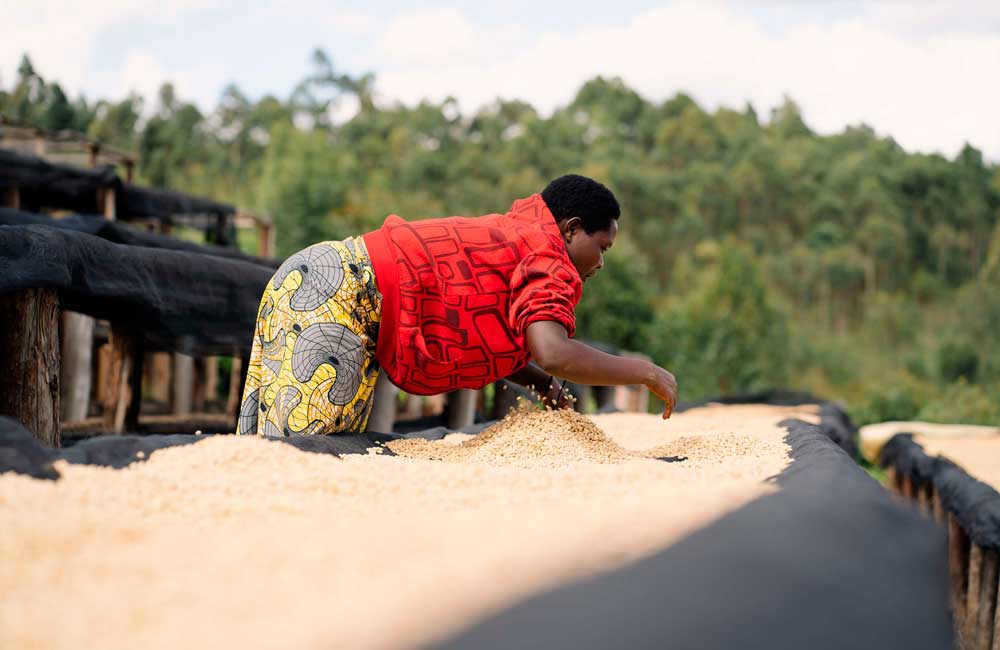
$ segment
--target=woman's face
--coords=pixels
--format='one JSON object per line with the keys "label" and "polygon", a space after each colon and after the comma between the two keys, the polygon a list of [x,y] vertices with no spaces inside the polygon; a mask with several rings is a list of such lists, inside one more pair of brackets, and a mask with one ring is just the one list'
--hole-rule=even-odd
{"label": "woman's face", "polygon": [[569,256],[584,282],[592,277],[604,266],[604,254],[613,244],[618,232],[617,220],[611,220],[609,227],[590,234],[585,231],[579,218],[573,217],[562,222],[561,227]]}

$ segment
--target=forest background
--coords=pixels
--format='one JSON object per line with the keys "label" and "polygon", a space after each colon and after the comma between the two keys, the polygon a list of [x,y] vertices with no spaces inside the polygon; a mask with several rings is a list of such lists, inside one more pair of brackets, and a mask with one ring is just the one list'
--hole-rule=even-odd
{"label": "forest background", "polygon": [[[588,283],[578,314],[578,335],[646,353],[678,376],[681,401],[784,386],[844,402],[858,423],[895,419],[1000,424],[1000,167],[968,144],[954,157],[910,153],[862,123],[830,136],[814,133],[791,97],[765,117],[749,105],[708,112],[683,93],[660,103],[649,102],[618,79],[597,77],[583,84],[572,101],[545,117],[526,102],[502,99],[464,116],[453,99],[414,106],[380,105],[373,96],[373,76],[339,72],[325,53],[317,50],[302,81],[285,98],[269,95],[254,101],[230,85],[209,114],[178,96],[170,83],[162,86],[156,99],[132,95],[120,102],[67,97],[58,84],[45,81],[25,56],[11,85],[0,84],[0,115],[50,130],[75,129],[99,141],[139,152],[139,182],[204,195],[273,215],[280,256],[316,242],[373,230],[390,212],[408,218],[505,212],[513,200],[541,190],[549,180],[567,172],[597,177],[614,191],[622,206],[621,233],[600,276]],[[336,119],[347,105],[358,108],[350,119]]]}

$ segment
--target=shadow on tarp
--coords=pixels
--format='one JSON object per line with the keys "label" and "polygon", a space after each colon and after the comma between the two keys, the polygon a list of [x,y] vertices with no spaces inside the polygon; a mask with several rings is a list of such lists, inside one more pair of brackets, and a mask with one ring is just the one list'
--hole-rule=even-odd
{"label": "shadow on tarp", "polygon": [[927,454],[922,446],[914,441],[912,434],[903,433],[893,436],[883,447],[878,461],[884,467],[894,467],[898,473],[911,479],[918,487],[931,483],[940,497],[943,508],[954,515],[973,543],[985,549],[1000,550],[1000,494],[993,487],[974,478],[959,466],[940,456],[934,457]]}
{"label": "shadow on tarp", "polygon": [[796,420],[785,421],[793,463],[775,479],[782,489],[754,501],[653,556],[617,571],[531,598],[435,647],[448,650],[518,648],[638,648],[776,650],[821,650],[956,647],[948,608],[947,557],[944,532],[930,521],[898,503],[825,435],[822,428]]}

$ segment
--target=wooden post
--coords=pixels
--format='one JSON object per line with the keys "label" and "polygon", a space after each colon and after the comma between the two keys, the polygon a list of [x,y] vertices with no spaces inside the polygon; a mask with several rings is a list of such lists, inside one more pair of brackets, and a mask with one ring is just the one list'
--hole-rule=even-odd
{"label": "wooden post", "polygon": [[991,549],[983,550],[983,559],[980,596],[979,597],[979,617],[976,624],[977,630],[976,650],[991,650],[994,641],[993,635],[996,605],[998,576],[998,562],[997,551]]}
{"label": "wooden post", "polygon": [[477,391],[468,389],[460,389],[449,394],[447,404],[447,425],[450,430],[457,430],[466,427],[474,423],[475,417],[476,395]]}
{"label": "wooden post", "polygon": [[142,353],[142,341],[141,336],[113,324],[110,335],[111,361],[109,365],[108,382],[103,405],[104,425],[110,433],[123,433],[127,427],[134,429],[138,422],[138,414],[141,403]]}
{"label": "wooden post", "polygon": [[193,365],[192,400],[192,412],[200,413],[205,411],[205,363],[206,359],[203,357],[195,357]]}
{"label": "wooden post", "polygon": [[895,466],[889,465],[886,469],[886,487],[892,494],[898,494],[899,476]]}
{"label": "wooden post", "polygon": [[60,446],[59,414],[60,410],[60,369],[58,323],[58,293],[51,289],[25,289],[0,294],[0,322],[4,323],[4,335],[0,336],[0,414],[14,417],[39,440],[52,447]]}
{"label": "wooden post", "polygon": [[16,185],[3,188],[0,191],[0,207],[8,207],[14,209],[20,209],[20,193],[18,187]]}
{"label": "wooden post", "polygon": [[402,419],[407,420],[414,420],[420,418],[423,410],[422,397],[418,395],[410,394],[406,394],[404,405],[401,415]]}
{"label": "wooden post", "polygon": [[936,489],[932,482],[931,487],[931,498],[933,519],[938,522],[945,524],[947,519],[940,494]]}
{"label": "wooden post", "polygon": [[605,410],[615,406],[616,386],[595,386],[594,389],[596,406],[598,411]]}
{"label": "wooden post", "polygon": [[383,433],[391,433],[395,422],[396,404],[396,396],[399,389],[390,381],[384,373],[380,373],[375,386],[373,398],[374,402],[366,429],[368,431]]}
{"label": "wooden post", "polygon": [[973,542],[970,549],[969,559],[968,584],[966,603],[966,614],[964,626],[964,640],[966,648],[977,648],[977,628],[979,619],[980,603],[980,597],[982,588],[983,566],[983,549]]}
{"label": "wooden post", "polygon": [[71,311],[62,311],[61,359],[62,417],[63,421],[72,421],[81,420],[87,417],[92,383],[94,318]]}
{"label": "wooden post", "polygon": [[170,400],[172,361],[170,353],[162,352],[157,352],[150,355],[151,359],[151,382],[150,397],[155,400],[163,403],[168,404]]}
{"label": "wooden post", "polygon": [[275,232],[273,224],[262,223],[258,222],[257,226],[258,244],[257,256],[268,258],[273,257],[274,253],[275,237]]}
{"label": "wooden post", "polygon": [[216,402],[218,398],[219,378],[218,357],[214,356],[208,356],[203,359],[204,371],[204,383],[203,400],[206,402]]}
{"label": "wooden post", "polygon": [[116,220],[116,207],[115,190],[112,186],[98,189],[97,198],[99,212],[108,220]]}
{"label": "wooden post", "polygon": [[179,353],[173,353],[173,383],[171,412],[177,414],[190,414],[192,410],[192,405],[194,374],[194,360],[191,356]]}
{"label": "wooden post", "polygon": [[242,356],[238,353],[232,357],[232,364],[230,373],[229,390],[226,407],[226,413],[232,416],[235,422],[238,417],[242,399],[241,390],[242,362]]}
{"label": "wooden post", "polygon": [[435,395],[426,396],[423,400],[422,415],[426,417],[431,416],[439,416],[444,412],[445,402],[445,396],[442,394],[437,394]]}
{"label": "wooden post", "polygon": [[998,578],[997,593],[993,601],[998,605],[995,609],[993,624],[992,639],[992,646],[991,650],[1000,650],[1000,578]]}
{"label": "wooden post", "polygon": [[932,516],[931,504],[929,492],[930,487],[930,483],[922,483],[915,486],[917,503],[920,512],[928,516]]}
{"label": "wooden post", "polygon": [[966,597],[968,586],[968,576],[970,543],[967,535],[959,524],[955,513],[947,513],[948,529],[949,567],[951,590],[951,606],[953,618],[957,632],[961,634],[966,615]]}

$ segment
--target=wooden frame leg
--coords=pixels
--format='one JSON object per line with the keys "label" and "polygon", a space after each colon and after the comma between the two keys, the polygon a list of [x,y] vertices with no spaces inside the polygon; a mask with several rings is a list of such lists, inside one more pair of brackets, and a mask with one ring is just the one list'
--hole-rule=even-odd
{"label": "wooden frame leg", "polygon": [[447,411],[448,415],[447,420],[447,425],[449,429],[456,430],[470,425],[474,422],[476,405],[477,391],[466,389],[461,389],[449,394]]}
{"label": "wooden frame leg", "polygon": [[388,379],[384,373],[380,373],[375,386],[373,398],[374,402],[367,426],[368,431],[384,433],[392,433],[394,424],[396,412],[396,396],[399,389]]}
{"label": "wooden frame leg", "polygon": [[123,433],[126,428],[135,429],[138,423],[138,416],[141,403],[141,390],[143,355],[142,336],[112,324],[110,336],[111,358],[103,407],[105,427],[112,433]]}
{"label": "wooden frame leg", "polygon": [[983,549],[976,544],[972,544],[970,548],[969,560],[968,583],[966,598],[966,613],[964,625],[964,640],[966,648],[977,648],[977,632],[979,617],[983,570]]}
{"label": "wooden frame leg", "polygon": [[968,536],[958,523],[956,516],[952,513],[947,513],[948,529],[949,567],[951,591],[951,606],[953,618],[957,631],[963,632],[963,624],[966,614],[966,606],[968,583],[968,573],[970,546]]}
{"label": "wooden frame leg", "polygon": [[0,320],[5,326],[5,334],[0,337],[0,414],[14,417],[45,445],[60,447],[60,383],[59,304],[57,291],[49,289],[25,289],[0,294]]}
{"label": "wooden frame leg", "polygon": [[65,421],[77,421],[87,417],[93,378],[92,373],[94,341],[94,319],[86,315],[70,311],[62,311],[60,318],[62,326],[60,341],[61,347],[61,418]]}
{"label": "wooden frame leg", "polygon": [[979,600],[979,616],[976,624],[977,630],[976,650],[990,650],[994,642],[993,635],[996,606],[998,574],[998,560],[997,551],[990,549],[983,551],[983,558],[980,595]]}

